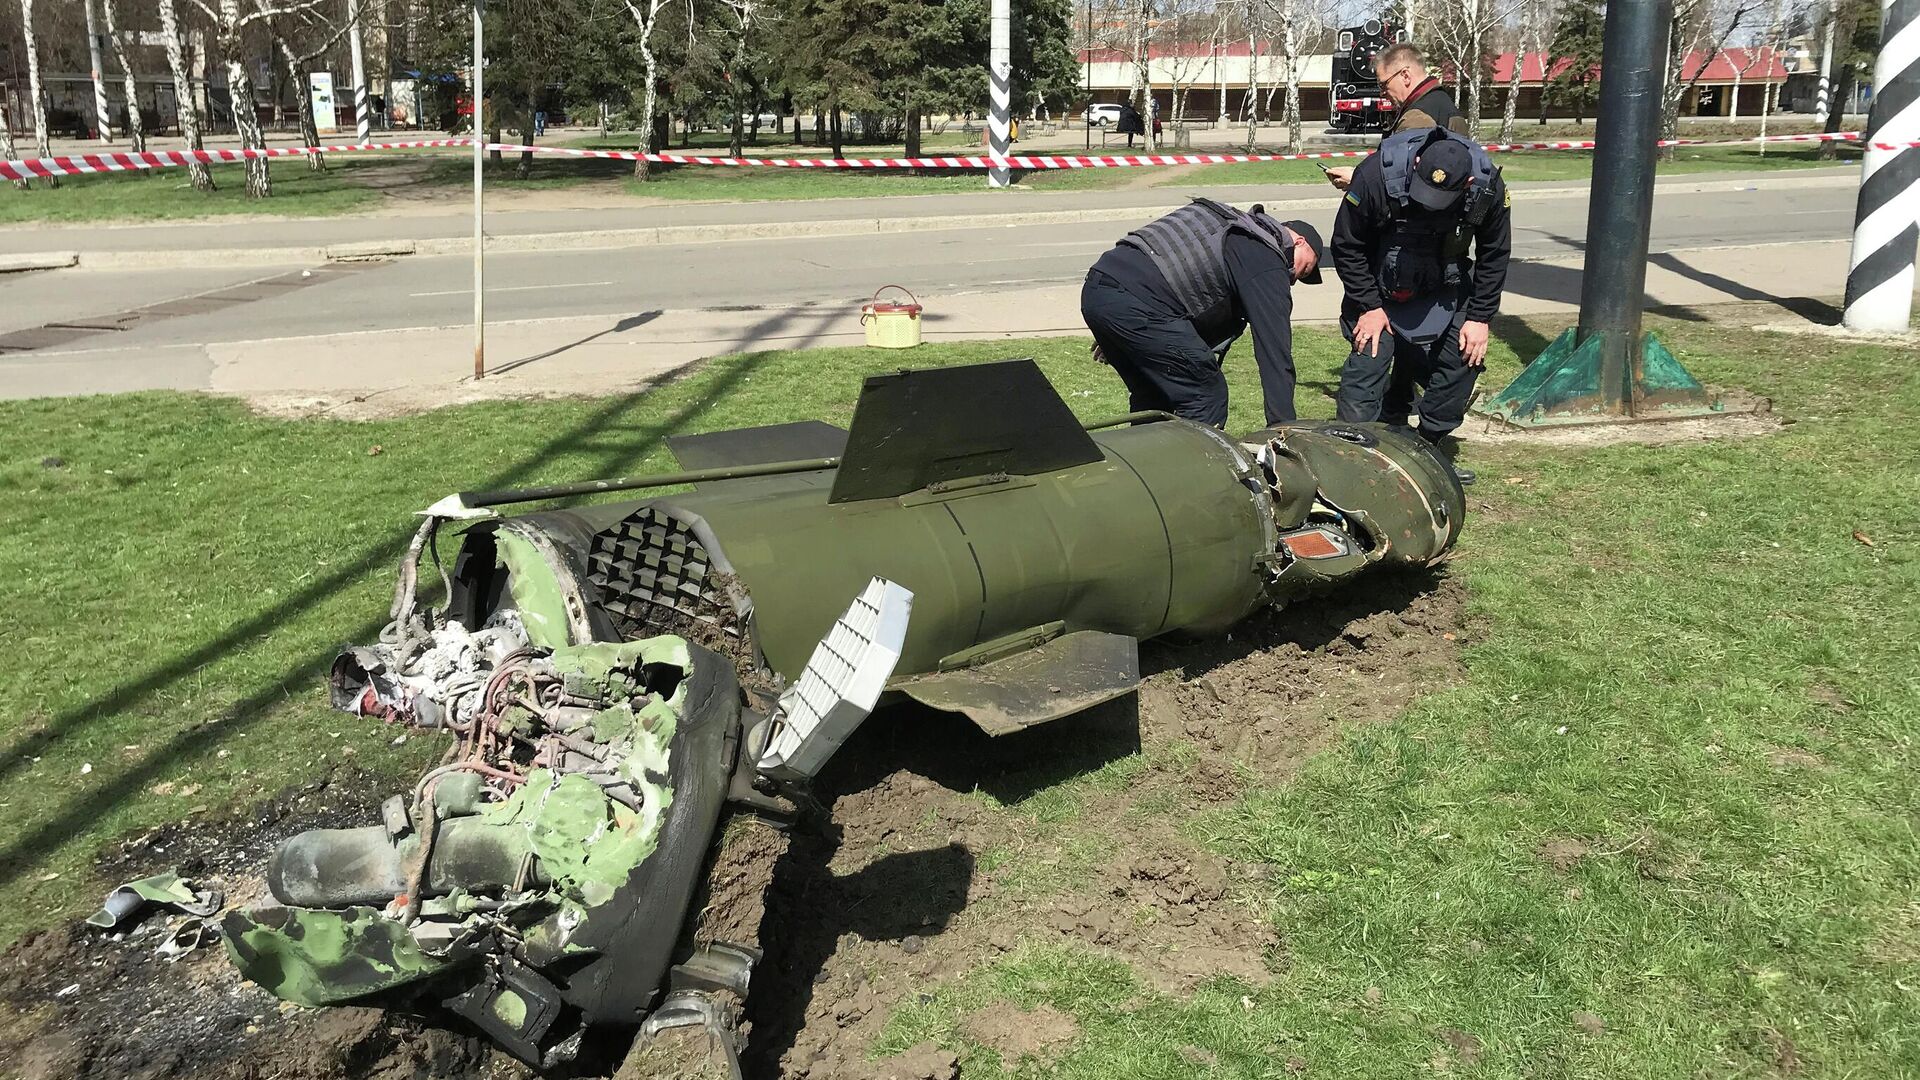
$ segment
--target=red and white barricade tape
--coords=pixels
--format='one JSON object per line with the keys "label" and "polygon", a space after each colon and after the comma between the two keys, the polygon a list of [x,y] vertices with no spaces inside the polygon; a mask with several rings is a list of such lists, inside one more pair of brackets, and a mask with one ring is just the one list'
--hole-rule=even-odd
{"label": "red and white barricade tape", "polygon": [[471,146],[469,139],[445,139],[392,142],[374,144],[302,147],[269,147],[261,149],[227,149],[130,152],[106,152],[23,160],[0,160],[0,177],[11,180],[184,166],[194,162],[217,163],[239,162],[251,158],[302,157],[317,153],[336,153],[353,151],[459,147]]}
{"label": "red and white barricade tape", "polygon": [[[0,160],[0,178],[15,180],[184,166],[192,162],[229,163],[254,158],[302,157],[310,154],[472,146],[472,140],[456,138],[329,146],[98,153],[23,160]],[[988,155],[904,158],[797,158],[741,157],[583,149],[564,147],[489,143],[485,149],[509,153],[529,152],[567,156],[684,165],[817,169],[933,169],[984,170],[995,164]],[[1363,158],[1374,152],[1370,149],[1281,154],[1010,155],[1006,164],[1021,170],[1045,170],[1246,163]],[[1780,135],[1726,140],[1662,140],[1658,146],[1729,146],[1787,142],[1860,142],[1860,132]],[[1594,149],[1595,143],[1589,140],[1488,144],[1489,152],[1517,152]],[[1874,149],[1891,150],[1915,147],[1920,143],[1876,143],[1866,144]]]}

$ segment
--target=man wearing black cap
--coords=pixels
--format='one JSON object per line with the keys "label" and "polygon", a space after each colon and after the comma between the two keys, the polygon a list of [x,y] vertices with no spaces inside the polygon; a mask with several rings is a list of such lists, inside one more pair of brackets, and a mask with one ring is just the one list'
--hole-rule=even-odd
{"label": "man wearing black cap", "polygon": [[[1340,419],[1406,424],[1413,410],[1416,384],[1427,387],[1418,404],[1420,435],[1440,445],[1462,422],[1487,351],[1489,321],[1498,311],[1510,254],[1510,198],[1498,170],[1479,144],[1442,128],[1433,127],[1391,135],[1357,170],[1339,208],[1329,252],[1343,285],[1342,328],[1354,347],[1342,370],[1337,402]],[[1463,482],[1471,482],[1472,473],[1455,466]]]}
{"label": "man wearing black cap", "polygon": [[1133,410],[1162,410],[1218,428],[1226,423],[1229,391],[1221,367],[1227,349],[1250,326],[1269,424],[1293,420],[1295,377],[1291,345],[1292,283],[1319,283],[1323,245],[1317,230],[1303,221],[1277,222],[1258,205],[1249,212],[1206,199],[1197,200],[1126,235],[1091,268],[1082,292],[1082,314],[1095,339],[1094,355],[1113,367],[1127,386]]}

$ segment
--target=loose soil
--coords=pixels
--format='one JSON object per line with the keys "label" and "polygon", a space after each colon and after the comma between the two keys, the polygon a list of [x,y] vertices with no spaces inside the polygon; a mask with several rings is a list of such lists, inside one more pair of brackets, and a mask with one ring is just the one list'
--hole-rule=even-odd
{"label": "loose soil", "polygon": [[1456,433],[1463,442],[1475,445],[1550,445],[1560,447],[1593,447],[1619,445],[1668,445],[1771,435],[1786,429],[1793,421],[1774,413],[1768,399],[1732,388],[1709,388],[1709,394],[1724,405],[1724,412],[1688,419],[1661,419],[1521,428],[1474,416]]}
{"label": "loose soil", "polygon": [[1557,873],[1566,874],[1583,858],[1589,853],[1589,846],[1574,838],[1553,838],[1542,842],[1536,850],[1538,857]]}
{"label": "loose soil", "polygon": [[[1445,574],[1379,574],[1364,585],[1244,624],[1229,637],[1186,644],[1148,644],[1141,659],[1149,678],[1138,696],[1011,736],[991,740],[959,717],[901,706],[876,716],[855,733],[815,786],[820,806],[793,831],[791,847],[776,870],[752,1001],[749,1076],[923,1075],[893,1059],[876,1064],[866,1056],[894,1010],[1002,955],[1036,944],[1066,943],[1124,960],[1149,990],[1181,995],[1220,977],[1257,988],[1287,961],[1264,911],[1267,868],[1232,863],[1198,847],[1178,830],[1185,813],[1236,798],[1246,784],[1281,782],[1348,725],[1393,717],[1420,695],[1460,678],[1459,644],[1467,637],[1464,588]],[[1076,819],[1040,832],[1019,806],[1023,799],[1142,751],[1150,766],[1116,791],[1094,789]],[[1028,864],[1072,863],[1074,842],[1091,837],[1099,854],[1090,866],[1073,865],[1067,886],[1039,893],[1019,880]],[[962,1035],[1007,1054],[990,1034],[969,1021]],[[980,862],[1010,851],[988,871]]]}
{"label": "loose soil", "polygon": [[967,1018],[963,1026],[967,1037],[998,1052],[1006,1066],[1013,1067],[1021,1058],[1043,1056],[1068,1043],[1078,1035],[1078,1025],[1071,1017],[1045,1005],[1030,1011],[1002,1002],[978,1011]]}
{"label": "loose soil", "polygon": [[[1469,635],[1462,586],[1442,573],[1379,573],[1355,588],[1251,621],[1223,639],[1145,647],[1141,694],[1019,734],[991,740],[962,718],[905,705],[881,711],[856,732],[814,787],[815,801],[785,835],[743,819],[731,825],[721,867],[703,895],[698,933],[711,940],[755,940],[765,952],[746,1009],[749,1077],[955,1077],[957,1055],[929,1043],[880,1061],[868,1056],[894,1010],[1002,955],[1031,946],[1068,945],[1124,960],[1146,991],[1181,995],[1217,979],[1257,988],[1288,962],[1265,912],[1269,868],[1233,863],[1199,847],[1179,829],[1190,813],[1236,799],[1247,786],[1279,783],[1348,726],[1392,717],[1416,697],[1460,678],[1459,646]],[[155,1080],[191,1076],[217,1080],[528,1076],[523,1069],[470,1035],[367,1009],[304,1010],[283,1005],[236,976],[217,946],[169,964],[151,953],[165,919],[149,918],[147,928],[117,941],[65,926],[28,938],[0,957],[0,1011],[13,1038],[0,1054],[0,1076]],[[340,773],[224,823],[167,826],[107,856],[101,874],[119,882],[174,867],[242,904],[257,894],[267,853],[297,831],[375,821],[381,785]],[[1078,1033],[1070,1016],[997,1003],[966,1017],[959,1036],[998,1053],[1007,1064],[1065,1053]],[[1026,801],[1065,786],[1079,809],[1041,826]],[[1141,765],[1123,784],[1072,784],[1074,780],[1137,754]],[[1035,883],[1033,867],[1066,868]]]}
{"label": "loose soil", "polygon": [[[156,911],[125,934],[103,935],[75,922],[26,937],[0,957],[0,1022],[10,1036],[0,1048],[0,1075],[29,1080],[260,1080],[412,1080],[429,1077],[509,1077],[523,1073],[478,1038],[369,1008],[301,1009],[281,1002],[236,974],[217,940],[170,963],[153,950],[179,916]],[[230,905],[243,906],[264,895],[262,872],[268,857],[282,840],[307,829],[358,826],[376,819],[383,785],[358,770],[339,770],[227,820],[165,825],[128,841],[102,858],[98,868],[103,879],[117,884],[174,869],[201,887],[220,888]]]}

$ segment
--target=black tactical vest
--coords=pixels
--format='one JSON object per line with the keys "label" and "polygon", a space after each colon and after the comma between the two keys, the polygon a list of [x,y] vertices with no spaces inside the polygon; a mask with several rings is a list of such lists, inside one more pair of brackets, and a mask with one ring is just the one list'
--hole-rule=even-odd
{"label": "black tactical vest", "polygon": [[1220,316],[1219,307],[1230,304],[1233,297],[1224,257],[1224,239],[1235,228],[1268,244],[1291,266],[1293,237],[1289,231],[1285,243],[1255,221],[1253,215],[1205,198],[1196,198],[1193,202],[1127,234],[1119,242],[1147,253],[1182,303],[1190,320],[1206,321]]}
{"label": "black tactical vest", "polygon": [[[1383,177],[1392,213],[1392,222],[1378,241],[1375,257],[1378,282],[1390,301],[1405,302],[1417,297],[1453,294],[1463,287],[1471,272],[1470,250],[1473,235],[1494,210],[1493,182],[1498,170],[1479,143],[1443,128],[1425,128],[1396,133],[1383,140],[1380,152]],[[1412,161],[1430,143],[1448,139],[1464,143],[1470,148],[1474,173],[1459,205],[1442,213],[1428,210],[1410,200]]]}

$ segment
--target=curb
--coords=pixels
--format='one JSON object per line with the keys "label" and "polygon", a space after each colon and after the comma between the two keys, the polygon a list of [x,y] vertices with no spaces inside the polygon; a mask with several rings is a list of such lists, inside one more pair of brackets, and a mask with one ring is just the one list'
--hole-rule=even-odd
{"label": "curb", "polygon": [[50,252],[46,253],[29,253],[13,255],[0,255],[0,273],[11,273],[72,267],[78,264],[81,255],[76,252]]}
{"label": "curb", "polygon": [[[486,247],[490,253],[597,250],[713,243],[875,235],[985,228],[1011,228],[1076,223],[1145,221],[1184,204],[1186,196],[1178,187],[1169,187],[1165,203],[1061,210],[1032,210],[1001,214],[937,215],[669,226],[489,236]],[[94,269],[197,268],[244,266],[275,266],[390,259],[408,256],[464,256],[472,254],[471,237],[459,237],[373,241],[339,245],[267,248],[136,250],[0,257],[0,271],[7,269],[10,259],[67,257],[60,265]],[[1768,175],[1753,178],[1657,183],[1656,194],[1694,194],[1776,188],[1852,187],[1858,183],[1854,177],[1829,175],[1800,177]],[[1512,199],[1529,202],[1584,197],[1587,189],[1578,187],[1515,188]],[[1333,200],[1318,197],[1266,202],[1269,211],[1306,212],[1326,209]]]}

